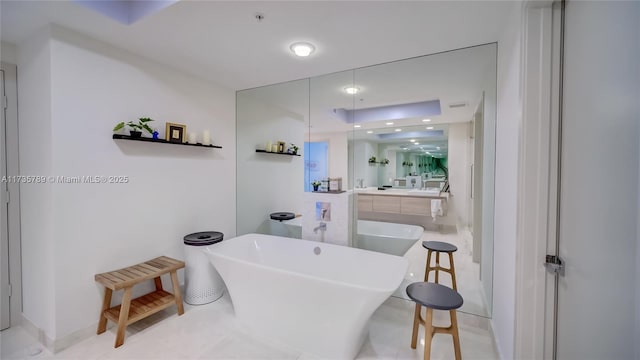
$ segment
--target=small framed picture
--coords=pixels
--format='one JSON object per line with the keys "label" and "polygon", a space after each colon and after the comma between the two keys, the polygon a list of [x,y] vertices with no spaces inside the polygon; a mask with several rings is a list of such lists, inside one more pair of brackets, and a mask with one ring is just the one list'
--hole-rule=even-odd
{"label": "small framed picture", "polygon": [[186,125],[166,122],[165,137],[168,142],[181,143],[185,143],[186,129]]}
{"label": "small framed picture", "polygon": [[277,148],[279,153],[284,153],[286,149],[285,148],[286,143],[281,141],[278,141],[277,144]]}

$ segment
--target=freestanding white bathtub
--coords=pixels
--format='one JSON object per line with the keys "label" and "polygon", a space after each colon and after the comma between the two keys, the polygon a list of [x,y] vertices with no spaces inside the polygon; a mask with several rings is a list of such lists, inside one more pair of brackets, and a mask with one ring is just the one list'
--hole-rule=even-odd
{"label": "freestanding white bathtub", "polygon": [[353,359],[359,351],[368,333],[368,321],[375,310],[397,289],[405,275],[408,264],[405,258],[336,245],[261,234],[247,234],[218,243],[204,249],[210,260],[222,277],[227,287],[238,319],[252,331],[289,345],[302,352],[330,359]]}
{"label": "freestanding white bathtub", "polygon": [[357,236],[356,245],[358,248],[380,252],[399,256],[403,256],[421,237],[425,229],[419,226],[375,221],[357,220]]}

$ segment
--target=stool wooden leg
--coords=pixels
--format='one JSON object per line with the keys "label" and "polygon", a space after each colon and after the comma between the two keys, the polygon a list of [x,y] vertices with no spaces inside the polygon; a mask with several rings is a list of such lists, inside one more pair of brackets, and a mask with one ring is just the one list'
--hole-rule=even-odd
{"label": "stool wooden leg", "polygon": [[412,336],[411,343],[411,347],[412,349],[416,349],[417,344],[417,340],[419,329],[420,319],[421,305],[420,305],[416,303],[416,305],[414,313],[414,319]]}
{"label": "stool wooden leg", "polygon": [[163,290],[162,281],[161,282],[161,277],[158,277],[154,278],[155,289],[158,291]]}
{"label": "stool wooden leg", "polygon": [[117,328],[116,338],[114,347],[116,348],[120,346],[124,343],[125,334],[130,306],[131,297],[132,291],[132,286],[125,288],[122,300]]}
{"label": "stool wooden leg", "polygon": [[177,311],[178,315],[182,315],[184,312],[184,308],[180,290],[179,283],[176,271],[171,271],[170,273],[174,295],[175,301],[177,307]]}
{"label": "stool wooden leg", "polygon": [[457,360],[462,360],[461,353],[459,337],[456,312],[455,310],[450,310],[451,326],[451,332],[453,339],[454,348],[455,354],[455,359]]}
{"label": "stool wooden leg", "polygon": [[425,329],[424,360],[430,360],[431,344],[433,336],[433,327],[432,323],[433,321],[433,309],[426,307],[426,317],[424,327]]}
{"label": "stool wooden leg", "polygon": [[426,262],[425,273],[424,282],[428,282],[428,279],[429,273],[431,269],[430,264],[432,251],[430,250],[428,250],[427,260]]}
{"label": "stool wooden leg", "polygon": [[439,283],[439,278],[440,256],[440,252],[436,251],[436,260],[435,277],[435,283]]}
{"label": "stool wooden leg", "polygon": [[100,334],[106,331],[107,319],[103,313],[111,307],[112,290],[108,288],[105,288],[105,292],[102,306],[100,314],[99,322],[97,330],[97,334]]}
{"label": "stool wooden leg", "polygon": [[453,257],[453,253],[449,253],[450,271],[450,272],[452,279],[452,283],[453,289],[457,291],[456,279],[455,272],[454,262]]}

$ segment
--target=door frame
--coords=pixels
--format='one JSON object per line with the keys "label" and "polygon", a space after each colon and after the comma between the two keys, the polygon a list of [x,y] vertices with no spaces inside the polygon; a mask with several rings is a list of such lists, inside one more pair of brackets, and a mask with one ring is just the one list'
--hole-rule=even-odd
{"label": "door frame", "polygon": [[[8,183],[9,198],[8,211],[9,281],[11,285],[10,310],[10,326],[22,324],[22,288],[21,265],[21,234],[20,211],[20,190],[19,183]],[[0,66],[5,74],[5,89],[7,97],[6,122],[6,142],[7,176],[16,176],[20,174],[19,161],[19,143],[18,136],[19,132],[18,117],[18,80],[17,65],[1,61]]]}
{"label": "door frame", "polygon": [[525,359],[553,359],[555,335],[555,309],[547,304],[553,304],[555,300],[556,275],[550,275],[543,265],[547,254],[556,255],[557,234],[556,229],[558,218],[557,208],[559,176],[558,165],[559,156],[560,72],[560,42],[559,21],[560,1],[547,0],[543,1],[528,1],[524,4],[522,15],[521,62],[522,110],[523,119],[520,130],[518,169],[517,230],[516,243],[516,288],[514,357]]}

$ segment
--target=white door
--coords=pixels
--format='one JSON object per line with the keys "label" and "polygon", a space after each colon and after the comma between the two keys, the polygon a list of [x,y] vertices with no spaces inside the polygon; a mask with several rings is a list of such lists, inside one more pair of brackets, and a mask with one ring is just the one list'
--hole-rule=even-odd
{"label": "white door", "polygon": [[0,70],[0,330],[4,330],[10,326],[10,297],[9,274],[9,256],[8,233],[8,191],[6,179],[7,171],[6,142],[6,122],[5,81],[5,75],[4,70]]}
{"label": "white door", "polygon": [[566,265],[564,275],[558,278],[557,293],[555,359],[636,359],[638,355],[635,343],[640,341],[638,330],[640,311],[639,285],[640,275],[640,259],[638,231],[640,134],[640,2],[594,1],[566,1],[565,16],[563,78],[559,227],[558,254]]}

